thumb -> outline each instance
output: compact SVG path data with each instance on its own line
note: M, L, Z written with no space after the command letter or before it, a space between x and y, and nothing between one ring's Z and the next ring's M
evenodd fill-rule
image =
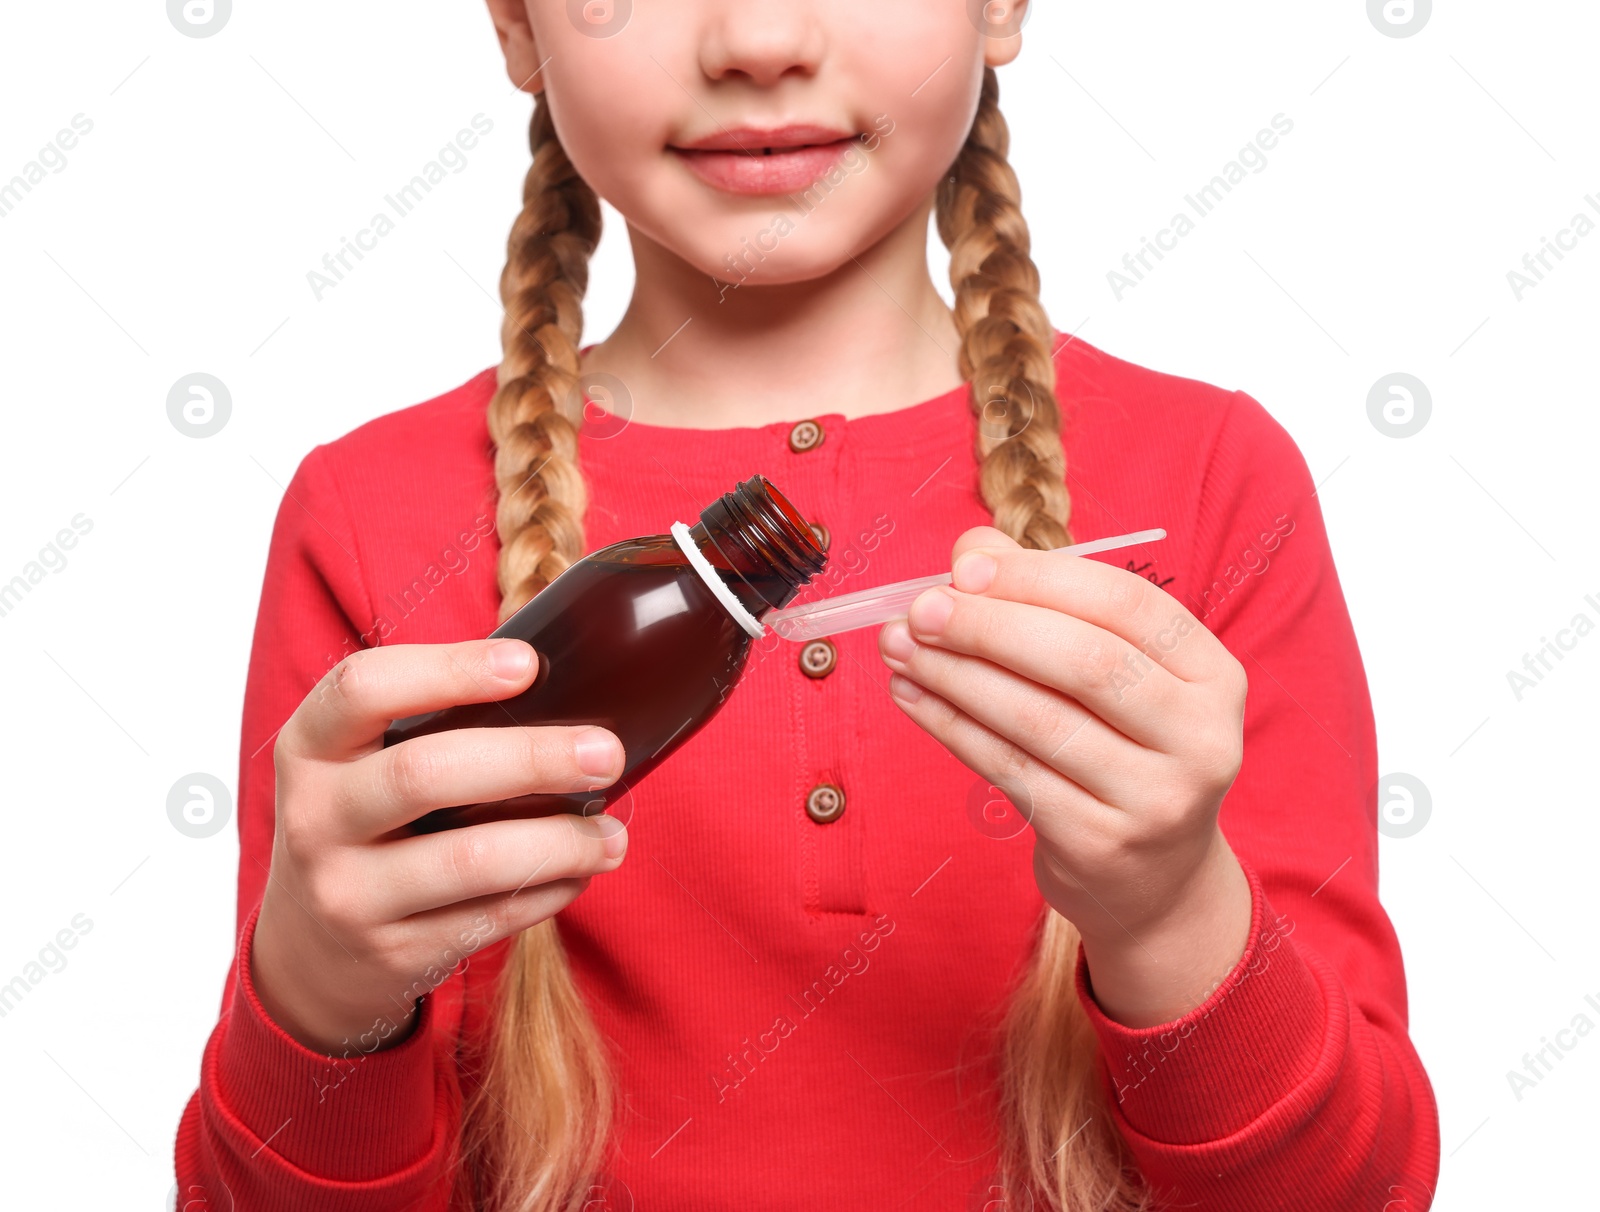
M955 542L952 553L952 566L966 551L979 547L1002 548L1017 548L1021 546L1002 531L992 526L979 526L966 530Z

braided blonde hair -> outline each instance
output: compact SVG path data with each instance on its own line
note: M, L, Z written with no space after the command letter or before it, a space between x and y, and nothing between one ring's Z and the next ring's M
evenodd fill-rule
M598 197L576 171L559 141L544 93L537 98L530 136L533 156L502 279L504 356L488 415L498 489L500 618L506 618L582 555L586 489L577 461L582 300L601 224ZM1070 508L1049 322L1042 307L1017 180L1007 160L1009 133L999 107L997 73L986 67L973 128L935 197L937 228L951 255L960 373L971 382L979 425L980 491L997 527L1027 548L1046 549L1065 544ZM462 1181L473 1206L500 1212L573 1212L604 1167L614 1098L602 1041L577 988L553 918L518 935L507 957L481 1082L465 1099ZM1001 1057L1002 1145L997 1179L1011 1195L1026 1190L1063 1212L1139 1210L1147 1200L1107 1110L1095 1036L1073 988L1078 933L1066 919L1046 908L1032 962L1007 1008Z

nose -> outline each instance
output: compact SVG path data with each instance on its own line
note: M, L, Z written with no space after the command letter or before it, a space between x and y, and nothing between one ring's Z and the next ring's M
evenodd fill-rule
M820 68L825 48L825 31L816 11L818 6L805 0L722 0L709 6L713 11L705 29L700 56L701 68L708 79L720 81L742 78L760 87L772 87L790 74L802 78L814 76Z

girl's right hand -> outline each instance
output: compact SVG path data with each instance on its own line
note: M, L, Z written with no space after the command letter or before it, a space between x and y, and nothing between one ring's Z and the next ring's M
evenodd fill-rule
M412 836L405 826L431 810L541 793L580 793L611 785L624 769L623 746L606 728L579 726L467 728L414 737L384 749L382 736L393 720L458 704L503 700L528 688L538 667L533 649L522 640L501 639L437 645L399 645L362 650L343 659L313 688L284 726L275 744L276 819L271 867L249 959L257 995L273 1020L306 1047L336 1055L362 1036L390 1047L407 1037L416 1000L470 952L539 923L572 902L594 874L619 867L628 841L621 822L609 816L558 815L491 822Z

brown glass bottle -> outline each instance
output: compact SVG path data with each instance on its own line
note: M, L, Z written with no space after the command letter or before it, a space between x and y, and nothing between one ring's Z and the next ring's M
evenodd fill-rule
M746 663L752 638L711 590L670 533L621 541L581 558L491 633L491 638L522 638L534 648L541 664L532 687L513 698L492 703L464 704L395 721L384 735L385 746L452 728L515 725L601 725L619 736L626 754L623 774L610 787L575 795L530 795L492 803L439 809L412 823L413 831L430 832L493 820L565 812L595 814L620 797L699 730L722 705ZM764 477L756 475L708 506L687 533L717 574L752 617L784 606L823 568L826 558L805 520Z

